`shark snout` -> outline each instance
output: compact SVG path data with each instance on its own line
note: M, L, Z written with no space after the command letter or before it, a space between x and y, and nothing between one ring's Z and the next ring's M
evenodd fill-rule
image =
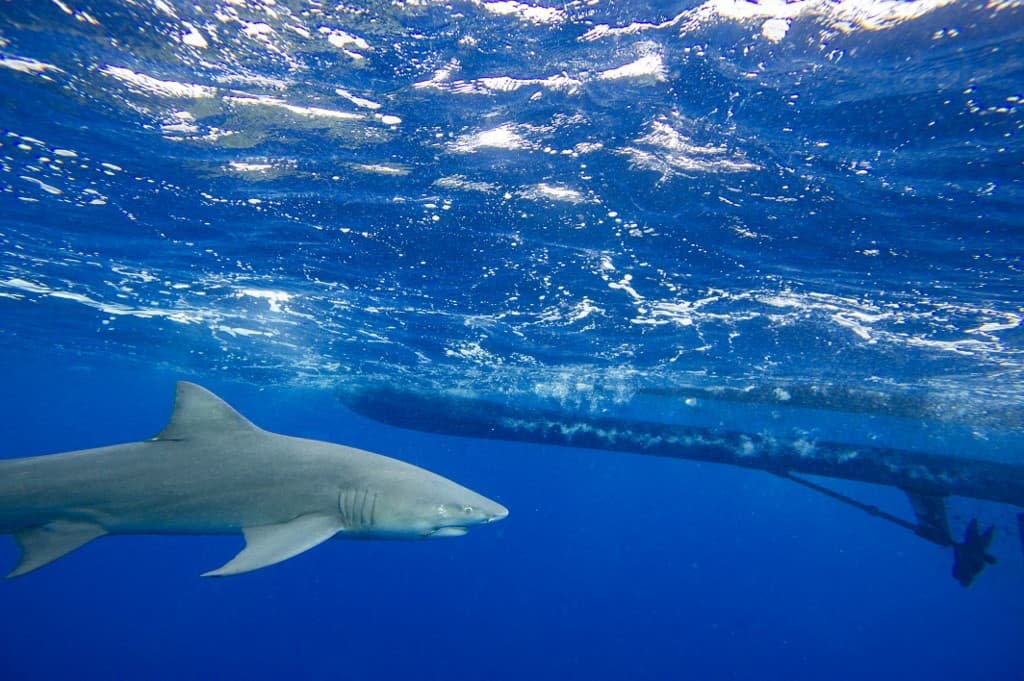
M509 512L507 508L500 504L493 502L493 506L487 509L487 517L486 522L490 523L503 519L508 516Z

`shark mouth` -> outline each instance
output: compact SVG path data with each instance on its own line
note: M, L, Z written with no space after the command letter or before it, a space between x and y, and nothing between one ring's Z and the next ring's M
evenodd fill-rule
M456 537L465 535L468 531L465 527L452 526L450 527L445 527L439 528L425 535L425 536L430 538L451 537Z

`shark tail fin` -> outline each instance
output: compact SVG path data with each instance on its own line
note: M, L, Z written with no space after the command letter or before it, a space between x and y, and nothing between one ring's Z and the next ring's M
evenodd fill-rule
M21 550L21 556L18 563L11 572L7 574L7 578L14 578L38 569L79 548L90 541L106 534L106 529L94 523L66 520L55 520L43 525L21 529L14 532L14 537Z
M164 429L153 439L178 441L192 439L206 433L221 433L234 430L260 430L224 401L208 390L192 383L179 381L176 386L175 402L170 420Z

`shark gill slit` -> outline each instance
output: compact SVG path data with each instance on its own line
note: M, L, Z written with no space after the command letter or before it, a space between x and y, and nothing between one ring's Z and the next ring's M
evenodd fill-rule
M371 493L369 489L360 489L350 488L340 490L339 508L342 522L349 531L374 526L375 522L376 505L379 494L375 492Z
M342 524L348 529L352 529L352 525L348 511L348 499L350 490L346 489L342 489L340 492L339 505L339 510L342 517Z

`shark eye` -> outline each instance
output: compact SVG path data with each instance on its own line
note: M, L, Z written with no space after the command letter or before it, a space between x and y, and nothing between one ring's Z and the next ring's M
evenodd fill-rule
M469 514L473 512L474 510L472 506L464 506L462 510L465 514Z

